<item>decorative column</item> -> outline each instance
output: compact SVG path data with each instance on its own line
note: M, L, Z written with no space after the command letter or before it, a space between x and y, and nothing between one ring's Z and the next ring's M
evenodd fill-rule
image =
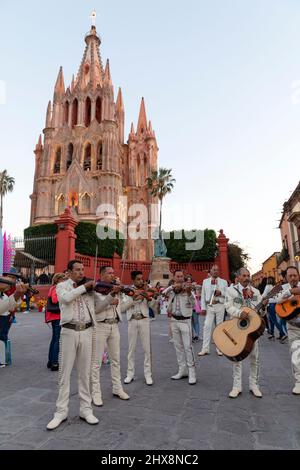
M58 231L56 237L55 269L55 272L62 272L67 269L67 265L69 261L75 258L75 241L77 237L75 233L75 228L78 223L72 215L70 209L66 208L65 210L55 222L58 227Z
M228 243L229 239L224 235L223 229L220 229L220 233L217 239L218 246L219 250L220 270L220 276L224 279L229 280L229 270L228 249Z

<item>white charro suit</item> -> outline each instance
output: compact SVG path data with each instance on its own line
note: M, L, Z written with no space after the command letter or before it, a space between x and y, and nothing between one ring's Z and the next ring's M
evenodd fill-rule
M262 298L260 292L255 288L249 285L248 289L252 291L253 298L245 301L243 294L243 286L240 284L228 287L225 303L226 310L231 318L240 318L242 308L245 306L253 308L259 303L260 303ZM250 390L254 387L258 386L259 370L259 353L258 340L256 340L253 349L249 355L250 365L249 386ZM233 387L241 391L242 389L242 362L235 362L233 365Z
M170 294L168 306L168 311L172 316L171 323L172 333L177 360L179 368L179 373L183 375L187 373L187 369L191 369L195 368L195 362L192 344L192 330L191 321L193 309L195 305L195 300L193 295L189 296L185 293L176 294L173 290ZM175 315L178 318L174 318Z
M149 302L145 299L141 300L134 300L129 298L121 304L121 308L122 312L126 312L128 323L128 359L127 376L130 380L134 377L135 371L135 353L138 334L140 337L144 353L144 373L145 379L152 379L151 354L150 328L149 307L153 308L156 304L155 299Z
M292 319L287 322L287 327L289 343L290 350L292 361L292 370L294 377L295 381L295 385L300 387L300 324L300 316L298 315ZM275 298L276 303L282 303L292 297L290 290L292 287L288 282L282 286L282 290ZM297 287L300 287L300 282L299 282Z
M122 322L121 309L121 298L120 294L115 297L119 299L119 305L111 305L111 302L114 297L109 294L107 295L98 294L96 294L101 301L106 303L106 307L101 312L96 314L96 328L93 337L93 348L91 372L91 389L92 397L98 401L100 398L102 401L102 396L100 382L100 371L102 363L102 358L106 344L107 344L108 352L110 361L112 384L113 394L117 394L123 390L121 382L120 361L120 336L118 322Z
M214 326L215 320L217 325L221 323L224 318L225 308L224 304L225 302L225 298L228 286L227 281L220 278L216 278L216 284L212 286L212 278L208 278L203 281L201 295L201 310L206 310L206 315L204 325L202 351L209 352L210 348L211 337ZM212 295L215 289L221 291L221 296L213 297L214 303L211 303Z
M59 392L56 404L56 417L63 418L68 415L68 411L70 387L70 377L75 361L77 366L78 380L78 391L80 403L80 416L85 417L92 413L90 389L90 372L92 353L92 341L93 331L95 327L95 311L101 311L107 304L100 300L94 291L87 293L84 285L75 288L73 280L69 279L67 281L59 283L56 289L59 302L61 317L60 321L61 327L59 361ZM67 328L62 325L75 324L82 325L92 323L92 326L81 331ZM82 308L81 313L78 313L78 299Z

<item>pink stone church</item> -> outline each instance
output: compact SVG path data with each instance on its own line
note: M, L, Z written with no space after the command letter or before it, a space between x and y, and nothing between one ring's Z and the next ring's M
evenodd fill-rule
M157 166L158 147L151 122L147 122L144 99L142 99L136 132L133 124L126 144L124 141L125 113L121 89L119 89L116 102L108 59L103 69L100 49L101 41L94 24L85 38L86 45L77 76L66 90L61 66L54 90L53 103L49 101L46 117L46 125L43 131L44 139L40 136L35 149L35 169L33 191L31 198L31 225L52 223L68 206L79 221L96 223L104 219L118 224L116 228L127 227L129 221L124 197L127 196L127 206L138 203L144 204L149 210L147 233L151 231L150 205L157 202L146 189L145 180ZM151 261L153 255L153 242L150 238L144 240L127 240L126 249L126 259L131 260Z

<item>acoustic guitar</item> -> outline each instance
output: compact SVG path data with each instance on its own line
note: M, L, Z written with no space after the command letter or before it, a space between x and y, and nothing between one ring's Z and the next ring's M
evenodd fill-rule
M276 304L275 310L279 317L282 318L286 320L290 320L300 314L300 295L296 295L291 298L287 299L285 302Z
M264 299L253 309L245 306L241 310L248 313L247 319L234 318L221 323L215 329L213 333L213 339L216 346L229 360L236 362L241 361L247 357L253 349L254 343L264 332L265 328L265 323L260 313L263 306L263 301L270 298L282 290L282 286L279 284L274 287Z

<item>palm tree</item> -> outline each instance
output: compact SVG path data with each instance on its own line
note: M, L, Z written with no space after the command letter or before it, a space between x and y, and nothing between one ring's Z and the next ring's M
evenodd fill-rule
M146 179L146 183L147 187L150 191L151 196L158 197L160 204L160 210L159 231L159 238L162 239L161 231L162 217L162 205L163 199L169 192L170 194L172 190L176 181L172 176L171 171L173 170L160 167L158 171L157 170L153 171L150 177Z
M0 174L0 230L2 230L3 222L3 199L8 192L12 192L14 187L15 182L14 178L8 175L7 170L3 170Z

